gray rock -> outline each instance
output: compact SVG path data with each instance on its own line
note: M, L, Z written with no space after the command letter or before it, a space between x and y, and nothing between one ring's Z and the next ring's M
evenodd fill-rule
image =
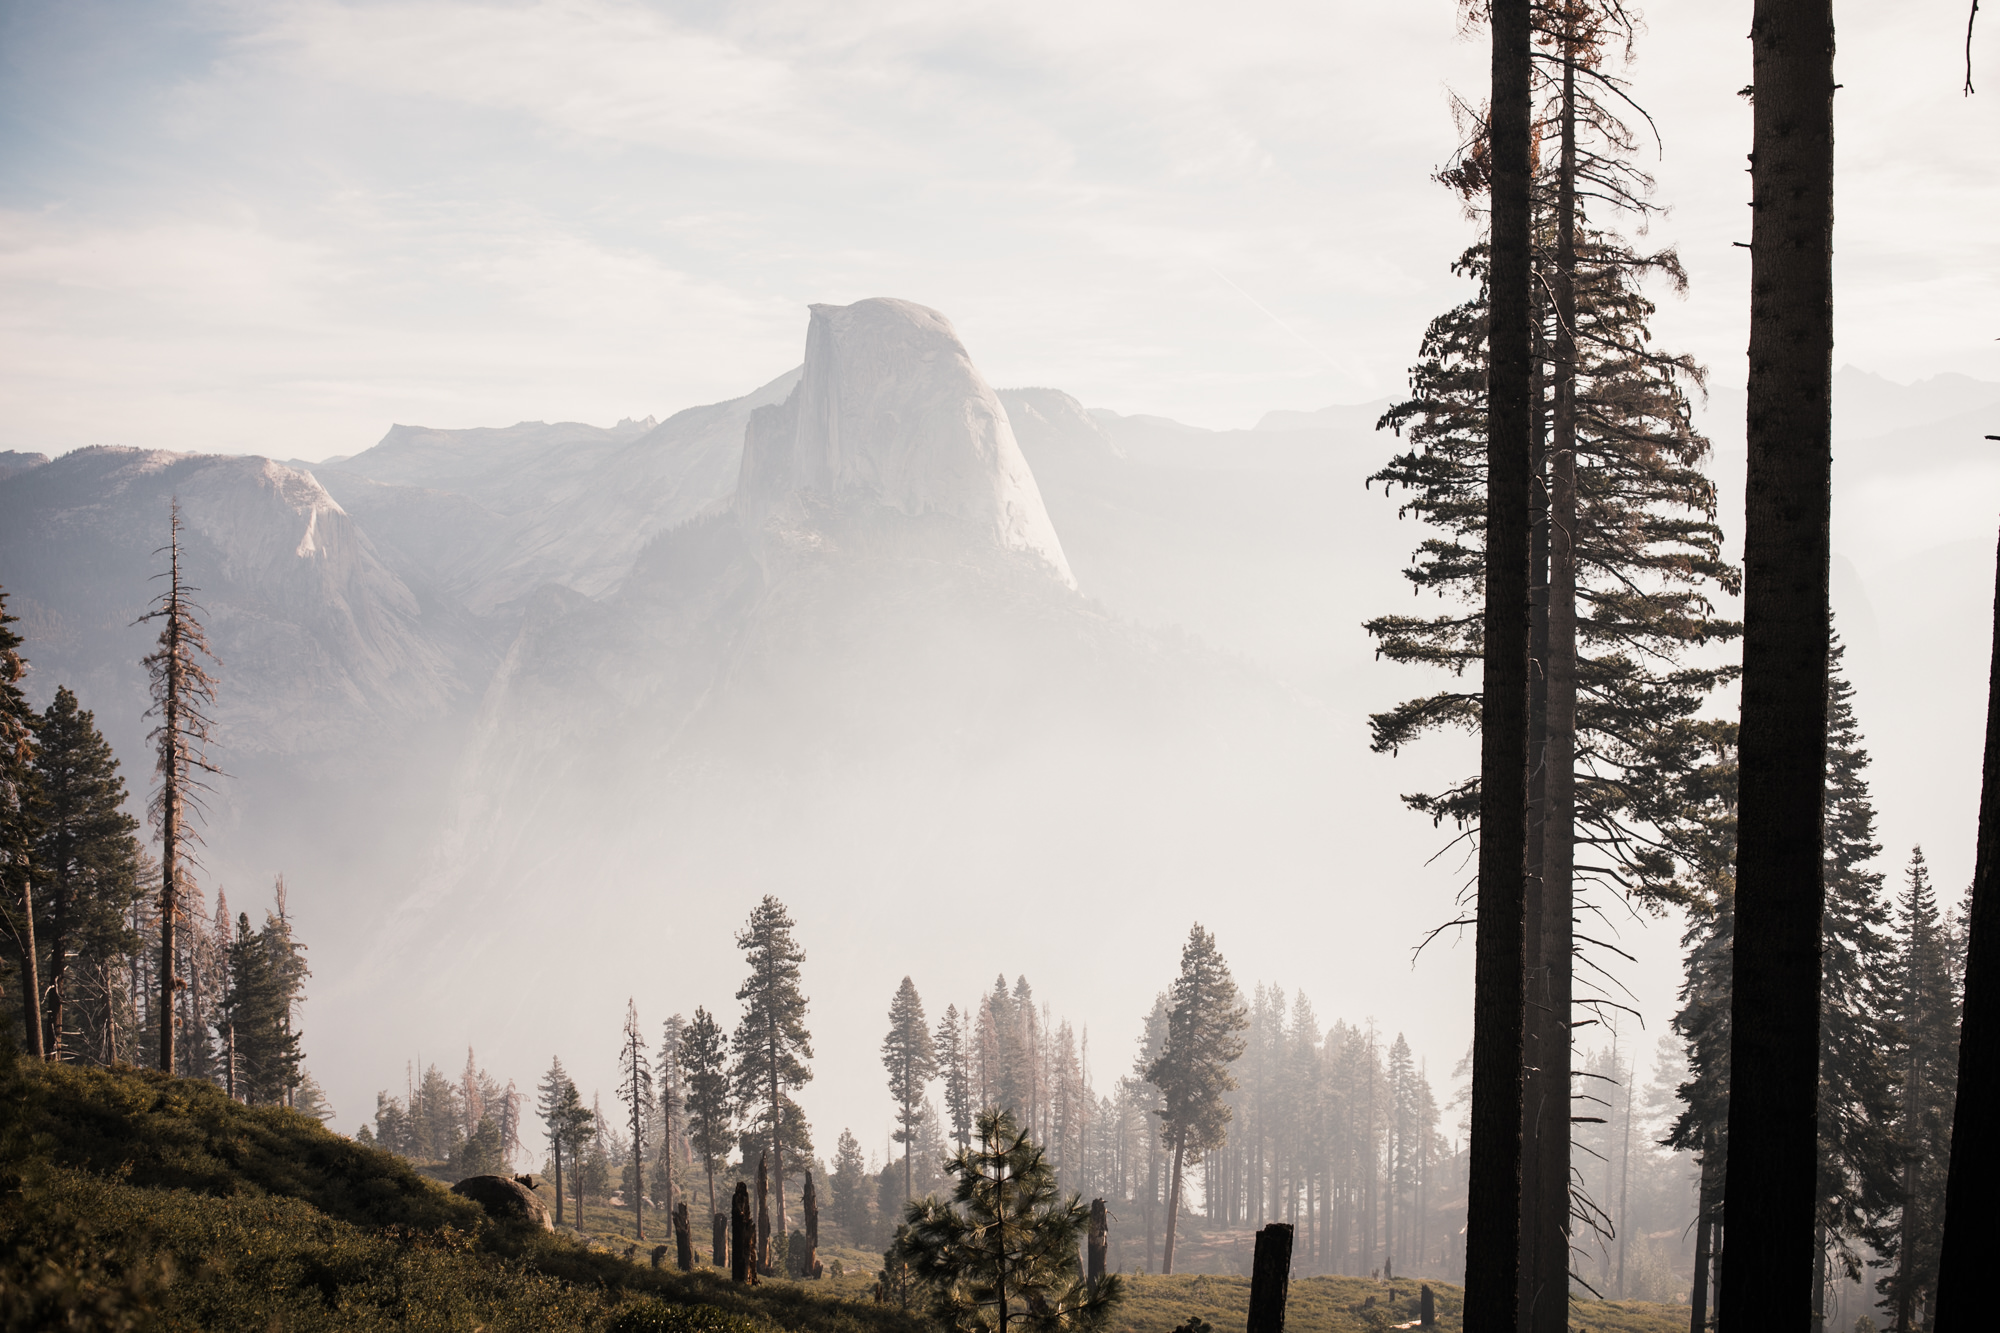
M495 1175L481 1175L467 1178L452 1186L452 1192L472 1200L481 1206L489 1216L497 1220L526 1220L545 1230L553 1230L548 1209L532 1191L532 1177L513 1178Z

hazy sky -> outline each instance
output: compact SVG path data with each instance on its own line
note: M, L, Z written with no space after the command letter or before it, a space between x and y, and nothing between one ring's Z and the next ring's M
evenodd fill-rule
M1426 178L1455 144L1446 90L1481 91L1484 45L1458 36L1451 0L1358 4L795 3L189 3L5 3L0 38L0 446L54 451L100 441L317 457L365 447L394 420L448 426L647 415L741 393L795 360L807 303L896 294L945 310L995 384L1054 383L1097 405L1244 426L1268 409L1371 399L1395 390L1423 323L1459 290L1445 267L1470 234L1453 200ZM2000 177L1991 168L2000 107L2000 37L1980 34L1992 92L1960 97L1964 0L1841 9L1840 358L1904 380L1948 368L2000 379ZM1746 235L1747 4L1653 4L1634 77L1662 132L1657 242L1679 244L1695 279L1689 300L1669 303L1660 330L1732 380L1741 376Z
M1427 179L1455 145L1448 90L1480 95L1486 48L1459 35L1452 0L1365 4L851 0L840 3L207 3L4 0L0 14L0 447L55 452L97 442L319 458L366 448L394 421L452 427L658 414L743 393L797 362L809 303L904 296L948 313L992 384L1054 384L1095 405L1219 426L1248 426L1266 410L1362 401L1396 392L1426 321L1462 294L1447 265L1473 235L1455 200ZM2000 15L1978 35L1981 95L1961 97L1965 0L1918 0L1895 6L1841 6L1837 358L1905 382L1949 370L2000 381ZM1664 298L1657 333L1734 382L1743 372L1748 238L1748 3L1653 3L1632 76L1665 141L1648 162L1667 206L1649 241L1679 247L1693 280L1686 299ZM1975 546L1966 584L1983 587L2000 471L1985 470L1939 529L1923 494L1870 505L1856 522ZM1972 715L1977 671L1953 684L1951 711L1870 729L1885 778L1938 771L1928 739ZM1434 1062L1460 1039L1468 948L1428 983L1452 1016L1425 1034ZM1671 1003L1676 931L1662 927L1639 942L1645 1008ZM1890 557L1856 554L1886 640L1903 610ZM1953 892L1969 865L1969 835L1955 806L1939 877ZM1937 839L1928 802L1902 799L1888 840ZM1860 672L1876 699L1924 688L1879 655ZM1953 743L1949 781L1961 799L1976 747ZM1326 999L1320 1016L1359 1018L1366 1001ZM1411 816L1412 858L1435 845Z

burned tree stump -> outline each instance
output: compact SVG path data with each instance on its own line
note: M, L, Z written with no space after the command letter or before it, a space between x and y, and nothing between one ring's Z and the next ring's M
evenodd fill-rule
M747 1183L739 1181L732 1202L730 1249L731 1276L734 1282L755 1284L758 1276L753 1261L756 1242L755 1224L751 1212L749 1188Z
M1087 1236L1087 1269L1088 1291L1093 1299L1107 1268L1108 1248L1108 1214L1104 1198L1094 1198L1091 1203Z
M712 1219L712 1235L713 1265L719 1269L729 1267L728 1245L729 1227L729 1218L725 1213L715 1212Z
M676 1256L678 1266L681 1272L691 1272L694 1265L690 1217L686 1202L682 1201L675 1206L672 1215L672 1223L675 1240Z
M1293 1228L1290 1224L1273 1223L1256 1232L1247 1333L1283 1333L1289 1280L1289 1270L1293 1239Z
M1420 1288L1419 1307L1419 1317L1420 1327L1424 1329L1436 1328L1435 1299L1431 1288L1426 1284Z
M818 1215L817 1198L812 1173L808 1169L804 1175L802 1202L804 1218L804 1240L806 1252L798 1262L799 1269L803 1276L816 1279L822 1276L823 1270L817 1256L818 1238Z

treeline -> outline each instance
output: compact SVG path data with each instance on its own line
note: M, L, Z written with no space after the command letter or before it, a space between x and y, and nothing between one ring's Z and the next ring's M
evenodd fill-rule
M254 926L247 912L231 917L225 891L218 886L213 913L184 853L174 855L171 950L164 948L162 867L140 842L138 821L125 811L127 792L118 759L73 690L59 685L47 709L35 711L19 688L28 667L0 590L0 912L0 985L15 1011L21 1048L46 1059L98 1065L162 1065L162 1033L167 1033L171 1072L216 1083L250 1104L294 1106L324 1119L332 1113L303 1064L302 1035L295 1024L309 968L287 911L284 879L275 883L273 905ZM185 758L179 742L163 751L162 764L170 769Z

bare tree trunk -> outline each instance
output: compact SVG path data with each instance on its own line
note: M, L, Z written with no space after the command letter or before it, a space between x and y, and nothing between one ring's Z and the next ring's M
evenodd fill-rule
M1287 1302L1294 1228L1286 1223L1274 1223L1256 1232L1253 1255L1252 1278L1246 1333L1283 1333Z
M1104 1198L1094 1198L1091 1205L1087 1244L1087 1278L1089 1296L1094 1299L1099 1285L1105 1274L1108 1260L1108 1213Z
M1689 1333L1703 1333L1708 1324L1708 1296L1711 1283L1713 1222L1717 1169L1711 1148L1705 1151L1697 1197L1696 1245L1692 1285L1690 1292L1690 1313Z
M1753 198L1738 846L1724 1233L1734 1253L1723 1269L1718 1316L1724 1331L1798 1329L1810 1316L1806 1293L1789 1284L1809 1282L1816 1206L1824 788L1827 713L1832 287L1834 25L1830 0L1757 0L1752 25L1754 68Z
M821 1267L817 1257L817 1249L819 1241L817 1197L812 1174L810 1170L805 1172L802 1196L802 1206L804 1225L803 1236L808 1250L796 1266L803 1276L816 1279L821 1276Z
M1549 453L1549 583L1547 595L1546 740L1542 759L1545 821L1541 867L1539 941L1527 946L1537 957L1537 992L1527 1007L1526 1026L1535 1036L1529 1097L1533 1114L1532 1185L1524 1163L1523 1192L1534 1196L1531 1231L1523 1234L1523 1248L1529 1256L1522 1278L1529 1294L1521 1325L1524 1333L1567 1333L1570 1244L1571 978L1574 839L1574 771L1577 669L1575 236L1576 170L1574 61L1565 59L1557 215L1557 253L1553 281L1555 299L1553 436Z
M32 896L32 879L24 874L21 878L25 927L24 954L26 987L28 1004L24 1013L32 1050L37 1059L47 1060L44 1029L44 1019Z
M691 1272L693 1268L693 1253L690 1218L685 1201L676 1205L671 1215L676 1247L677 1266L681 1272Z
M719 1269L729 1266L729 1217L720 1211L712 1211L712 1263Z
M1181 1191L1186 1130L1182 1128L1176 1130L1165 1222L1165 1239L1162 1269L1163 1275L1172 1275Z
M771 1234L772 1226L769 1193L769 1175L764 1155L760 1154L756 1186L755 1268L761 1273L771 1273Z
M556 1208L555 1223L560 1226L564 1224L564 1200L563 1167L560 1137L553 1137L551 1143L555 1173L554 1185L556 1198ZM234 1028L232 1023L229 1030L230 1042L230 1096L234 1099Z
M739 1283L747 1282L755 1286L757 1279L756 1266L752 1261L756 1245L755 1224L752 1219L748 1184L739 1180L732 1203L730 1246L730 1259L732 1280Z
M1523 1005L1523 900L1525 891L1527 734L1526 730L1532 343L1530 292L1530 7L1525 0L1494 0L1491 5L1493 174L1488 399L1488 477L1481 742L1481 798L1476 941L1472 1128L1473 1160L1468 1209L1465 1326L1469 1333L1501 1333L1515 1324L1520 1236L1521 1073Z
M771 1162L776 1194L776 1225L780 1235L786 1234L786 1224L782 1132L782 1096L778 1078L777 1054L774 1034L772 1038L771 1062L772 1132ZM767 1271L769 1267L768 1233L771 1224L760 1216L760 1237L759 1262Z
M1973 1326L1990 1303L1987 1248L1976 1240L1990 1222L1991 1201L2000 1190L2000 1151L1983 1115L2000 1101L2000 991L2000 851L2000 574L1996 574L1995 616L1975 870L1969 914L1963 985L1956 1106L1945 1205L1939 1278L1934 1303L1935 1326L1946 1331Z

